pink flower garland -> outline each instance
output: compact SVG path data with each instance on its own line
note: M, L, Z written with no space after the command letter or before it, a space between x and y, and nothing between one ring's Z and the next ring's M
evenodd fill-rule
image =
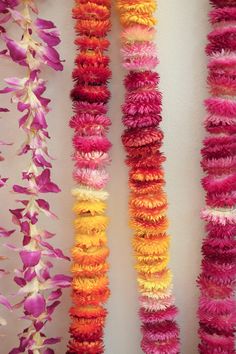
M53 22L38 18L33 19L32 14L38 14L37 6L33 0L17 1L0 1L0 11L5 12L19 27L22 32L21 40L17 41L13 39L2 29L1 36L6 45L6 49L1 54L27 69L27 77L19 78L13 77L5 80L8 86L4 89L0 93L11 93L11 101L17 104L17 110L24 114L19 120L19 125L26 135L26 139L20 150L19 155L31 154L29 166L22 174L23 185L13 185L13 191L19 195L17 200L21 207L11 211L14 223L19 226L23 236L22 248L17 248L12 245L8 245L11 249L18 251L23 264L23 268L15 271L15 281L20 287L17 294L23 297L21 302L14 307L22 307L24 313L21 318L30 322L29 326L19 334L19 346L13 349L10 353L15 354L24 352L50 354L55 352L49 346L59 342L61 338L47 338L44 332L46 323L50 320L55 309L60 303L59 299L62 294L61 288L68 287L70 283L70 277L60 274L52 276L51 271L53 267L52 258L68 259L61 250L53 247L48 241L54 234L39 227L37 222L42 214L52 218L56 216L51 212L49 203L41 196L47 193L57 193L61 190L51 179L51 164L46 142L49 137L47 130L46 115L49 111L48 107L50 100L43 96L46 89L45 81L40 78L40 70L43 63L58 71L63 69L59 55L54 47L60 43L59 34Z
M203 142L201 166L206 175L202 180L202 185L206 193L206 206L202 212L202 217L206 222L207 237L203 240L202 250L203 256L201 273L198 280L198 284L201 292L200 296L198 313L200 326L199 331L200 342L199 347L199 354L234 354L234 332L236 320L235 302L234 297L236 266L235 262L236 204L236 126L236 105L235 101L236 91L235 69L236 65L236 32L235 28L236 18L236 0L210 0L213 7L209 15L210 21L213 28L209 34L206 52L209 58L208 69L208 77L207 81L211 97L205 100L207 115L205 122L205 127L208 134Z

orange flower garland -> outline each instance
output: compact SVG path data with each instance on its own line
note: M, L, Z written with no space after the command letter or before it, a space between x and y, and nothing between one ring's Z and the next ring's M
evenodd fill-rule
M123 65L129 72L125 79L126 94L123 108L123 121L125 129L122 139L127 155L126 163L129 167L129 185L131 191L129 205L131 227L134 231L133 246L136 259L137 280L140 293L140 316L142 323L142 332L143 336L141 346L144 353L149 354L176 354L180 352L179 343L179 331L176 321L177 309L174 304L174 298L172 294L172 274L168 268L170 238L167 233L168 224L167 211L167 198L164 190L165 178L162 164L166 160L160 149L162 145L163 133L159 127L161 119L161 94L158 90L159 76L154 70L158 62L154 40L156 18L152 15L156 8L155 0L117 0L120 16L120 21L123 26L122 39L122 49Z
M72 288L72 297L73 305L70 310L71 322L70 328L71 338L68 345L68 354L98 354L104 352L103 333L107 312L103 306L109 297L108 278L107 273L109 267L107 261L109 253L106 234L108 219L106 215L106 200L109 194L104 190L109 178L106 168L110 161L109 152L111 144L106 136L110 125L110 120L107 116L107 104L110 94L107 84L111 74L109 67L109 58L105 53L109 46L109 42L106 37L110 27L110 0L92 0L88 2L84 0L76 0L73 10L73 17L76 21L75 28L77 36L75 43L79 49L75 61L76 66L72 74L75 84L71 94L73 103L74 115L69 124L74 130L73 144L74 148L73 159L75 163L75 169L73 175L76 185L72 193L76 199L73 210L76 216L74 223L75 233L75 244L72 250L72 256L73 262L71 270L73 275Z

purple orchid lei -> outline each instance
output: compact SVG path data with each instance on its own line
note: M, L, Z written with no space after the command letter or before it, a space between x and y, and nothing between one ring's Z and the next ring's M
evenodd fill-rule
M43 214L51 218L57 217L51 212L49 204L43 197L46 193L57 193L61 190L51 179L51 164L47 146L47 140L49 136L47 129L46 115L49 111L50 100L43 96L46 89L46 83L40 76L42 63L56 70L64 70L59 55L55 48L60 42L59 34L53 22L38 18L38 10L34 0L2 0L0 4L0 11L5 13L6 18L10 17L19 27L22 32L19 42L9 37L5 30L1 30L1 37L7 48L0 54L26 68L27 76L22 78L15 77L6 79L7 87L0 91L1 94L10 93L12 102L17 104L17 109L23 115L19 120L19 125L26 135L26 139L20 150L19 155L30 154L30 162L28 167L22 174L22 185L13 185L13 191L19 195L17 202L21 205L17 209L11 210L13 222L18 225L23 235L22 248L17 248L13 245L8 245L8 247L18 252L23 264L22 268L15 271L15 281L20 288L17 294L22 296L22 300L13 308L23 308L23 314L22 318L31 324L19 334L19 346L11 350L10 354L26 353L33 354L51 354L55 351L49 347L59 342L60 338L47 338L44 332L46 323L52 319L52 315L55 309L60 303L59 299L62 294L62 289L70 285L70 277L61 274L51 275L53 265L50 259L57 258L69 260L60 249L54 248L47 240L54 236L51 232L41 228L38 224L39 218Z
M13 309L12 308L10 303L4 295L0 292L0 304L4 306L9 310ZM0 226L0 238L2 238L9 237L14 231L15 230L11 230L9 231L4 228ZM8 178L0 176L0 188L2 188L6 183L8 179ZM0 269L0 280L6 273L7 275L7 271L5 269L1 268ZM6 320L1 315L0 317L0 326L2 326L6 325ZM1 140L0 141L0 146L9 145L9 144ZM0 150L0 162L4 160L4 158ZM6 259L6 257L0 255L0 261L2 261ZM1 108L0 109L0 113L2 112L6 112L9 110Z
M15 7L18 1L14 0L6 1L2 0L0 2L0 32L5 32L5 30L3 26L8 22L11 17L8 10L9 5L11 5L11 7ZM9 310L12 310L12 307L10 303L6 297L0 292L0 304L4 306ZM15 230L6 230L4 227L0 226L0 238L6 238L10 236L14 231ZM0 188L4 187L8 180L8 178L0 176ZM1 268L0 269L0 278L1 280L4 275L8 274L8 273L5 269ZM1 315L0 317L0 326L2 326L6 325L6 320ZM2 140L0 140L0 147L12 145ZM10 111L6 108L0 107L0 114L5 113ZM2 151L0 151L0 162L4 161L5 159L2 153ZM6 260L8 258L7 257L0 255L0 261Z
M11 310L12 308L10 303L4 295L0 292L0 304L4 306L8 309ZM0 226L0 238L5 238L10 236L14 231L15 230L9 230L9 231L4 228ZM8 178L0 176L0 188L4 187L8 179ZM7 271L5 269L1 268L0 269L0 280L6 273L7 275ZM1 315L0 318L0 326L6 325L6 321ZM1 140L0 141L0 146L9 145L9 144ZM0 162L4 160L4 158L1 151L0 152ZM0 255L0 261L2 261L6 259L6 257ZM2 112L6 112L9 110L1 108L0 109L0 113Z

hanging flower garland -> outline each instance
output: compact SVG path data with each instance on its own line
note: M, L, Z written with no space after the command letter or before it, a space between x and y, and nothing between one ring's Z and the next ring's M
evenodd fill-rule
M39 219L42 214L55 219L55 215L50 210L49 203L41 196L47 193L58 193L60 190L56 184L51 181L51 164L47 146L48 133L46 119L46 115L49 111L49 99L43 96L46 89L46 83L40 76L42 63L56 70L62 70L62 65L58 54L54 47L60 42L58 31L52 22L37 17L38 12L36 4L33 0L22 0L16 1L11 0L0 2L7 5L7 10L13 21L18 25L21 32L19 42L12 38L5 32L1 30L1 37L6 45L6 50L0 53L26 69L26 77L20 78L13 77L5 80L8 85L5 89L1 90L0 93L11 93L12 101L17 104L18 111L24 115L19 119L19 125L26 135L26 139L20 150L19 155L30 154L29 166L22 174L23 185L13 185L13 191L18 194L17 200L20 205L19 209L11 210L13 221L18 226L23 235L22 248L17 248L13 245L8 245L8 247L18 252L23 264L22 269L16 270L14 281L21 287L17 294L22 296L22 300L15 307L22 307L24 313L22 317L29 325L19 335L19 346L13 349L9 354L15 354L24 352L50 354L55 352L49 346L59 342L60 338L47 338L45 331L45 325L52 319L52 315L55 309L60 303L59 299L62 293L61 288L69 286L70 278L62 274L50 275L54 264L50 261L54 258L68 259L61 250L53 247L48 241L54 234L41 228L38 224ZM15 6L14 10L10 5Z
M199 335L200 339L199 352L203 354L218 353L224 353L231 354L235 353L234 346L234 328L236 320L235 302L233 292L234 292L236 268L235 260L236 208L236 105L235 101L236 93L236 83L235 79L236 57L235 25L236 21L236 0L210 0L213 7L209 15L210 21L213 28L209 34L206 52L209 58L207 84L208 82L210 97L204 101L207 113L205 124L207 135L203 142L202 155L202 167L206 175L202 180L202 185L206 192L206 206L202 211L202 217L206 222L207 237L203 240L202 250L203 256L201 273L198 280L198 284L201 292L198 312L200 323Z
M0 290L0 304L4 306L8 309L11 310L11 306L10 303L4 295L3 295ZM0 226L0 238L5 238L10 236L14 231L15 230L11 230L9 231L4 228ZM0 188L4 187L8 179L9 178L3 177L0 174ZM1 268L0 269L0 280L6 273L7 275L7 271L5 269ZM2 317L0 315L0 326L6 325L6 320ZM0 146L2 146L9 145L9 144L5 142L0 140ZM4 155L3 157L1 150L0 152L0 162L4 160ZM0 113L3 112L7 112L8 110L4 108L0 108ZM4 256L0 255L0 261L3 261L7 258ZM0 13L1 15L1 10Z
M0 32L5 32L5 25L7 25L11 17L8 8L12 10L17 4L17 2L15 1L8 2L0 0ZM4 306L8 309L11 310L12 308L7 298L0 292L0 304ZM4 228L0 226L0 238L5 238L10 236L14 231L13 229L9 231ZM8 180L8 178L0 176L0 188L4 187ZM2 267L0 270L0 279L5 275L9 273L4 269ZM0 315L0 326L6 325L6 320L2 317ZM0 107L0 114L9 112L10 111L6 108ZM0 146L1 148L10 144L2 140L0 140ZM2 153L2 151L0 151L0 162L4 161L5 159ZM5 256L0 255L0 261L2 261L7 260Z
M0 304L6 307L7 309L11 310L12 307L11 307L10 303L4 295L3 295L0 290ZM5 238L10 236L14 231L15 230L7 230L4 228L0 226L0 238ZM9 178L3 177L0 174L0 188L4 187L8 179ZM0 269L0 280L6 273L7 275L7 271L5 269L1 268ZM6 320L2 317L0 315L0 326L6 325ZM5 142L0 140L0 146L2 146L9 145L9 144ZM4 155L3 157L1 150L0 152L0 162L4 160ZM8 110L4 108L0 108L0 113L3 112L7 112ZM3 261L7 258L4 256L0 255L0 261ZM1 14L1 10L0 12Z
M143 338L141 344L142 350L148 354L160 353L165 354L179 353L179 331L176 321L177 310L172 293L172 275L167 266L169 258L169 246L170 238L167 233L168 222L167 215L167 198L163 188L165 183L163 165L165 158L160 150L162 145L163 133L159 127L161 119L161 94L158 90L159 76L154 70L158 62L154 40L155 31L154 26L156 21L152 14L156 8L155 0L140 1L118 0L117 4L120 14L120 20L123 27L121 52L123 59L123 65L129 72L125 79L126 94L123 108L123 123L126 128L122 137L123 144L127 153L126 163L130 167L129 174L130 199L129 206L131 227L134 231L133 247L136 259L136 269L138 273L138 283L140 294L140 316L142 323L142 330Z
M109 67L109 58L105 53L109 46L109 42L106 37L110 27L110 10L111 4L110 0L92 0L88 2L84 0L76 0L73 10L73 17L76 21L75 28L77 36L75 43L78 48L78 53L75 60L76 66L73 72L74 87L71 93L73 103L74 115L69 124L74 130L73 144L74 148L73 160L76 162L73 176L77 185L73 190L73 194L76 199L74 206L76 217L74 224L75 230L75 245L72 250L73 265L71 270L73 275L72 290L72 297L73 305L70 310L72 322L70 326L71 339L68 346L68 353L97 354L104 352L103 331L107 312L103 305L107 301L109 294L107 271L108 267L107 258L109 254L107 243L106 231L108 220L106 213L106 201L108 194L105 188L108 181L108 173L106 168L110 161L109 152L111 145L107 137L110 120L107 116L107 105L110 95L107 84L111 74Z

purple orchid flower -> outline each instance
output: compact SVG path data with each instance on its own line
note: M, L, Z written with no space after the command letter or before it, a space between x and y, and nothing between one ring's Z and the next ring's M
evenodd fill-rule
M5 82L9 85L0 91L1 94L7 93L11 93L13 102L17 103L18 110L21 112L27 110L26 114L20 118L19 123L20 127L27 131L29 129L34 129L38 130L47 128L46 118L46 114L49 110L48 105L50 101L42 96L46 88L44 81L38 78L39 71L35 69L31 74L29 78L19 79L14 77L6 79ZM33 137L32 146L26 144L22 149L22 153L26 153L29 149L34 147L35 140L38 139L37 145L42 144L38 137ZM45 152L36 152L39 157L39 163L46 163L45 156ZM28 125L30 120L30 126Z
M43 63L51 67L52 68L57 71L61 71L63 70L63 66L61 63L60 57L58 53L54 48L49 46L50 45L45 45L47 46L42 47L38 53L39 57Z
M15 22L23 28L25 29L25 36L19 41L14 40L6 35L3 30L1 35L6 44L8 51L5 55L9 55L12 59L12 60L20 65L26 66L28 65L32 70L36 70L40 68L41 64L45 64L51 67L55 70L63 70L63 67L61 63L60 57L57 51L54 47L60 43L59 33L55 26L52 22L37 18L33 24L31 29L28 29L28 22L19 12L15 11L11 11L11 15L13 16ZM30 38L30 32L33 32L35 26L35 31L43 42L36 42ZM28 62L27 64L26 59Z
M46 309L46 301L43 295L39 293L32 295L27 297L25 301L24 302L24 309L26 313L33 316L34 317L38 318Z
M1 37L5 42L10 56L13 61L21 65L26 66L27 66L26 61L27 54L27 50L22 42L18 42L10 38L4 33L3 33Z
M41 256L41 251L34 251L28 250L30 251L24 250L23 249L20 253L20 256L22 260L23 264L25 268L29 267L33 267L37 265L39 263Z
M43 19L37 18L34 23L35 27L36 25L36 30L38 35L48 46L52 47L57 46L60 42L59 32L56 27L52 21L48 21Z
M51 181L50 176L50 170L48 169L44 169L42 173L39 175L30 180L29 185L29 187L23 187L19 185L14 185L13 187L13 191L17 193L29 195L36 195L39 193L56 193L60 192L60 188L54 183ZM45 207L44 210L47 210L46 204L41 201L41 207L43 203Z
M56 193L60 192L60 190L58 186L55 183L51 182L50 175L50 171L49 169L45 169L40 175L35 178L38 189L38 192L43 193L47 193L51 192L52 193Z

